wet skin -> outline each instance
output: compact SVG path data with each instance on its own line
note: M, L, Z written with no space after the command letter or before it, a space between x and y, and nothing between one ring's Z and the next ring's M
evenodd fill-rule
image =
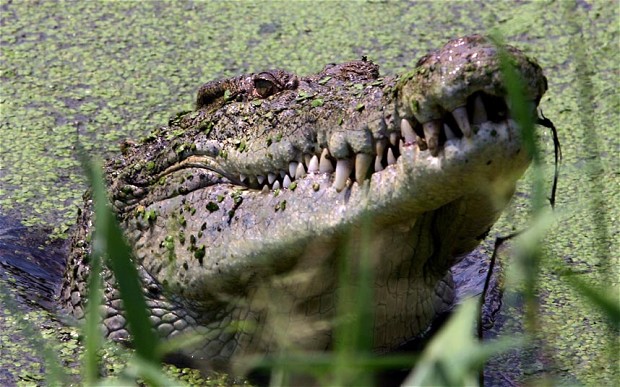
M397 78L380 78L377 65L365 60L327 66L320 73L303 77L278 69L207 83L198 90L196 110L180 114L139 144L126 143L121 156L106 163L106 176L112 203L135 253L155 328L165 337L193 330L208 331L204 345L187 352L207 359L216 367L226 368L237 355L273 352L283 340L297 348L322 350L330 348L336 302L338 259L345 257L355 265L362 254L368 254L374 269L374 351L387 352L423 332L437 315L451 306L455 289L449 270L464 255L475 248L510 200L516 183L530 163L518 127L512 119L495 47L480 35L451 40L441 49L427 54L409 72ZM83 316L92 215L88 194L75 231L60 298L66 308L79 317ZM515 48L505 47L524 85L532 116L547 86L540 67ZM119 297L112 275L106 270L105 324L109 338L124 339L128 337ZM239 331L230 327L240 320L250 327Z

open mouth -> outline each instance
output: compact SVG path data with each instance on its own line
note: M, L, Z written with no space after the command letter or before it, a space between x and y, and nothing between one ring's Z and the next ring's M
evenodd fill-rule
M354 182L361 183L375 173L380 172L398 162L403 147L416 146L422 151L429 150L432 156L438 156L446 141L474 136L479 125L485 122L499 123L510 117L509 110L504 97L493 96L482 92L476 92L469 97L465 106L458 107L451 112L445 112L440 119L421 124L414 117L404 118L382 138L374 139L374 153L356 153L352 157L340 159L333 157L328 148L323 148L315 154L299 154L295 159L288 162L288 167L262 174L254 175L240 173L237 177L226 174L232 182L247 188L266 191L284 188L295 188L295 181L304 177L308 174L332 174L333 187L339 191Z
M374 153L356 153L352 157L339 159L332 156L328 148L319 148L315 154L299 153L293 160L289 160L288 165L272 171L261 174L230 173L210 166L209 157L194 155L165 170L162 175L188 168L208 169L227 177L231 182L245 188L264 191L278 190L283 188L294 189L296 185L295 181L304 177L308 174L331 174L334 188L339 192L355 181L359 184L370 178L372 174L380 172L398 162L404 147L417 146L420 151L429 150L431 156L438 157L446 141L474 137L478 126L486 122L498 123L510 118L510 112L504 97L490 95L483 92L476 92L468 97L466 105L456 108L451 112L445 111L441 118L422 124L412 117L400 119L400 124L393 127L384 137L374 140Z
M432 155L437 156L441 147L445 144L446 140L465 137L471 137L474 131L476 126L488 121L495 123L499 123L509 117L509 110L504 98L490 95L482 92L477 92L468 97L466 105L457 108L450 112L445 112L439 120L434 120L423 124L419 124L413 127L417 136L416 140L421 150L430 149Z
M361 183L396 164L406 148L422 152L421 157L442 159L451 155L444 151L448 144L458 147L475 142L477 133L482 127L489 129L492 137L495 128L516 126L511 117L511 111L499 62L496 47L480 35L452 40L440 50L431 52L420 60L413 70L396 79L392 88L380 89L374 85L350 93L347 82L335 83L344 97L332 97L332 90L326 85L311 106L321 112L307 109L310 103L284 97L301 93L291 90L307 81L314 85L307 90L324 85L323 78L301 78L294 86L283 87L282 96L275 92L270 108L262 108L252 123L224 121L221 135L203 139L188 138L174 154L155 162L155 169L130 176L125 182L137 187L164 185L168 177L174 178L176 186L166 190L155 187L163 196L181 194L213 184L233 184L241 188L267 192L282 189L294 190L299 180L309 175L325 174L337 192ZM529 114L538 122L536 108L547 87L546 80L539 65L508 45L507 50L521 80ZM261 133L258 138L235 138L238 128L235 124L252 130L254 124ZM347 107L359 105L361 90L372 108L364 112ZM239 115L244 102L234 102L228 114ZM143 193L142 189L133 189L130 200ZM332 118L338 114L346 115L344 126L342 115L338 123ZM219 82L215 91L221 92L227 83ZM190 170L183 176L173 176L182 170ZM302 117L295 120L281 111ZM280 137L272 142L272 133L279 133ZM261 98L268 92L259 87ZM286 125L283 132L278 125Z

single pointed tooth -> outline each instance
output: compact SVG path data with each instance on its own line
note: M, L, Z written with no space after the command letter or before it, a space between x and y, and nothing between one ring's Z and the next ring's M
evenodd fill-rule
M309 166L310 162L311 162L312 158L316 157L316 156L312 154L304 153L303 156L304 164L307 166Z
M276 175L275 174L270 172L267 177L268 177L268 182L269 184L273 184L276 179Z
M393 152L391 148L388 148L387 155L387 161L388 165L391 165L396 163L396 157L395 157Z
M313 155L311 159L308 163L308 173L314 173L319 172L319 160L317 156L315 155Z
M412 127L410 122L406 119L402 119L401 122L401 133L405 140L406 144L411 144L415 142L416 136L416 135Z
M247 178L248 177L244 174L240 174L239 176L240 182L244 183Z
M376 154L377 156L382 158L385 153L385 150L387 146L388 140L384 138L377 140L376 144L375 145Z
M273 184L272 189L275 190L279 189L281 188L280 183L280 182L276 180Z
M294 176L296 180L297 179L303 178L306 174L306 172L303 163L298 163Z
M270 187L268 185L264 185L262 189L261 188L261 192L266 193L270 191Z
M389 139L390 143L394 146L396 146L398 145L398 141L400 137L399 133L397 132L391 132L389 135Z
M373 161L373 156L368 154L362 153L357 153L355 160L355 180L359 183L363 182L365 179L369 169Z
M425 139L422 138L418 136L416 136L416 143L418 144L418 148L421 150L424 150L428 149L427 143L426 143Z
M479 94L475 99L474 102L474 108L472 120L472 124L477 125L487 121L487 115L482 98Z
M443 128L446 136L447 141L448 140L452 140L456 138L458 138L457 137L447 124L444 124Z
M263 184L265 180L265 176L261 175L257 175L257 179L258 183L262 185Z
M352 161L348 159L338 159L336 166L335 177L333 185L337 191L341 191L345 186L347 180L351 173L353 168Z
M324 149L321 155L320 161L319 164L319 171L322 173L331 173L335 170L334 169L332 162L328 159L329 153L328 149Z
M437 156L439 149L439 137L441 126L441 120L433 120L427 122L423 124L423 128L426 141L429 150L432 156Z
M375 158L374 170L375 172L379 172L383 170L384 168L382 164L382 157L377 155Z
M291 180L288 175L286 175L283 180L282 186L284 187L282 188L288 188L290 186L291 182Z
M291 176L295 176L296 171L298 164L298 162L293 161L289 163L289 175Z
M419 147L414 147L413 154L413 161L417 160L419 155L420 151Z
M455 109L452 113L460 129L465 137L471 137L472 133L468 118L467 110L465 106L462 106Z

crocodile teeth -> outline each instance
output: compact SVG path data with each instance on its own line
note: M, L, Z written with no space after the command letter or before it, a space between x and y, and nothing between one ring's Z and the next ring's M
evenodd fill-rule
M389 135L389 139L390 143L394 146L396 146L398 145L399 137L400 137L398 132L391 132Z
M239 177L240 182L243 183L246 181L247 177L246 175L242 174L240 174Z
M297 170L298 162L294 161L291 161L289 164L289 175L291 176L295 176L296 170Z
M382 155L384 155L388 140L384 138L378 140L377 141L375 145L376 154L378 157L382 157Z
M402 119L401 122L401 133L404 138L406 143L410 144L414 143L416 139L416 135L410 123L407 119Z
M274 190L276 190L281 188L280 186L280 182L276 180L273 185L272 188Z
M308 163L308 173L315 173L319 172L319 160L317 156L315 155L314 154Z
M375 157L375 161L374 168L375 172L378 172L383 170L384 168L382 162L382 156L378 155Z
M387 159L388 165L391 165L396 163L396 157L395 157L393 152L391 148L388 148L387 155Z
M447 124L444 124L443 127L445 135L447 140L452 140L457 138L457 137Z
M291 182L291 180L287 174L283 179L283 183L282 184L283 188L288 188L290 186Z
M295 179L299 179L304 177L306 174L306 172L303 164L302 163L298 163L296 170L294 175Z
M345 186L347 180L351 173L353 168L351 160L347 159L339 159L337 162L335 174L335 179L333 185L337 191L341 191Z
M429 150L432 156L437 156L439 151L439 136L441 128L441 120L433 120L423 124L423 128L426 141Z
M257 175L257 180L260 185L262 185L263 184L265 180L265 176L261 175Z
M426 142L424 139L418 136L416 136L416 143L418 144L418 148L421 150L425 150L428 149Z
M373 161L373 156L368 154L362 153L357 153L355 160L355 180L359 183L363 182L365 179L368 171Z
M467 111L465 106L462 106L455 109L452 113L460 129L465 137L471 137L472 131L468 120L468 116Z
M479 94L475 99L474 102L474 107L473 112L472 123L475 125L480 124L487 121L487 115L482 98Z
M324 149L321 155L320 161L319 164L319 171L322 173L330 173L334 172L334 168L331 161L328 159L329 153L328 149Z
M308 166L310 163L312 159L312 158L317 157L311 154L305 153L303 155L303 161L306 166Z
M276 179L276 175L273 173L268 173L268 182L269 184L273 184Z

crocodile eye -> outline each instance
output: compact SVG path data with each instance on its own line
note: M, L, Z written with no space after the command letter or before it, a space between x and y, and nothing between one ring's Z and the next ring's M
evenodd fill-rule
M274 94L279 90L279 86L272 75L268 73L259 73L254 79L254 87L256 92L260 97L265 98L270 96Z

